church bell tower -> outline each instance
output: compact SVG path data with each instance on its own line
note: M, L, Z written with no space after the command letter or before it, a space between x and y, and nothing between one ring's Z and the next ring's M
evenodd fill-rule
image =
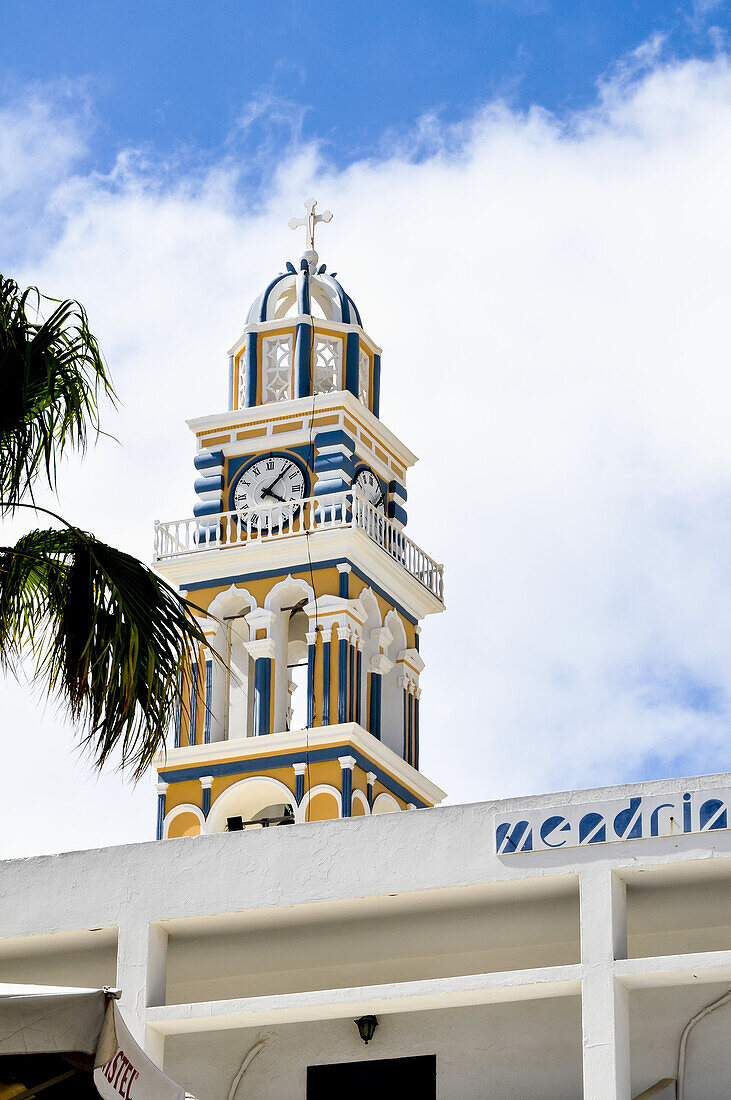
M365 332L356 304L314 251L315 226L332 218L307 199L305 217L288 223L306 233L306 248L300 260L272 279L250 308L242 334L230 350L228 410L188 421L196 439L194 516L155 525L155 567L201 609L207 643L195 656L181 690L181 704L171 747L158 758L158 838L394 811L435 805L445 794L419 771L420 625L425 616L444 610L442 568L406 535L406 474L417 458L380 420L381 350Z

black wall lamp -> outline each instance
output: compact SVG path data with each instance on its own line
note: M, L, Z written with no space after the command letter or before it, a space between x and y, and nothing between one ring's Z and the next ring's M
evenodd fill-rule
M364 1015L354 1021L358 1029L360 1037L366 1045L367 1045L374 1035L376 1027L378 1026L378 1018L374 1015Z

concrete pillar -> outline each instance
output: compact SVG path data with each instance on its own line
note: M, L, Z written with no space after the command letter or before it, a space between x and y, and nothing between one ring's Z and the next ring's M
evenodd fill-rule
M631 1100L630 1073L629 991L614 979L614 960L626 957L626 887L624 882L607 866L587 866L580 870L580 922L582 975L582 1031L584 1100Z
M121 990L120 1006L125 1020L134 1038L142 1045L158 1066L162 1067L164 1047L164 1037L150 1029L145 1030L145 1011L147 1007L164 1005L166 1001L166 976L167 934L161 925L152 924L128 911L124 914L125 919L118 929L117 962L117 985Z

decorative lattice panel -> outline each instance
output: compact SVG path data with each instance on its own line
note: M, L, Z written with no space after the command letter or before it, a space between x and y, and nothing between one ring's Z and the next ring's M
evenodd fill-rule
M367 352L361 349L359 355L359 370L358 391L359 399L368 407L369 400L370 362Z
M337 391L342 389L342 342L337 338L318 336L315 341L313 370L314 386L314 393L328 393Z
M290 335L264 338L262 348L262 403L275 402L291 399L292 364L292 339Z

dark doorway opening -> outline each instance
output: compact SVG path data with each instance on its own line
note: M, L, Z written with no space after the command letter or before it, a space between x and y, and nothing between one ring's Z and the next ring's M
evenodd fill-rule
M307 1076L307 1100L365 1100L391 1100L391 1098L418 1095L420 1100L436 1100L436 1055L352 1062L308 1067Z

